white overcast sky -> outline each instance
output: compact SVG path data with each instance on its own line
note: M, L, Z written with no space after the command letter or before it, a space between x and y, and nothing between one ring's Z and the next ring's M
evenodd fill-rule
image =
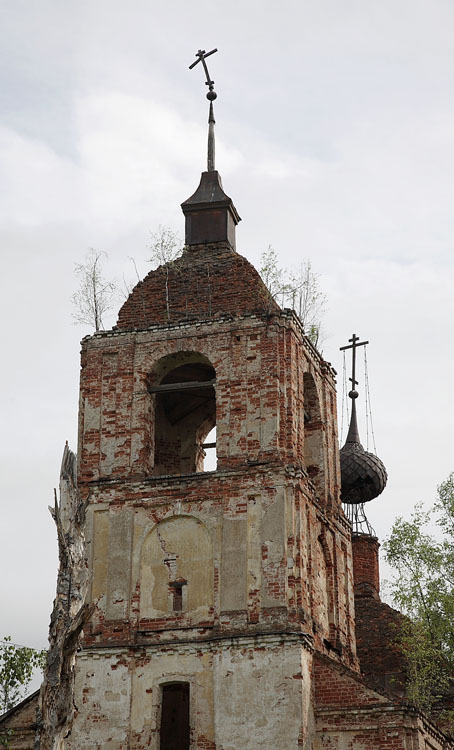
M207 104L201 69L187 70L197 48L220 48L210 60L210 72L216 83L217 166L243 220L237 230L237 250L257 265L261 252L272 243L285 267L310 257L328 299L324 353L342 377L342 359L338 350L354 332L370 340L368 359L377 452L388 468L389 482L384 495L369 506L369 517L381 540L386 537L397 514L408 515L417 500L433 501L437 486L453 469L453 375L454 101L454 5L451 0L280 0L205 1L109 0L2 0L0 36L0 242L2 263L1 472L1 600L0 637L9 633L18 644L45 646L57 565L55 531L48 511L66 438L75 449L78 396L79 340L91 330L73 325L70 298L77 285L73 270L91 246L109 252L109 274L133 279L132 256L145 275L149 233L162 223L184 234L180 205L196 188L205 160Z

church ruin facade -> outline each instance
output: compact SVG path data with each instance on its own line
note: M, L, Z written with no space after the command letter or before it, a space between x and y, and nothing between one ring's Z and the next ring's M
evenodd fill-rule
M355 593L377 600L377 544L358 537L355 570L351 527L342 510L334 371L307 339L295 313L278 308L254 268L235 251L234 233L238 215L215 170L203 173L198 190L183 206L186 219L186 247L180 260L152 272L138 285L120 311L116 328L83 339L77 481L82 496L90 496L87 527L93 617L85 630L77 664L74 722L66 746L72 749L224 750L314 748L442 748L444 736L397 697L371 688L361 675L355 633ZM216 426L216 469L204 472L205 440Z
M440 729L406 703L402 691L393 690L393 675L402 678L398 658L390 647L392 610L379 602L378 541L371 535L354 534L342 508L335 373L310 342L293 310L280 310L253 266L235 250L235 228L240 218L214 167L213 95L210 100L211 154L197 190L182 206L186 224L186 244L181 258L151 272L137 285L120 311L116 327L87 337L82 341L77 478L79 496L87 503L85 529L91 618L85 626L77 655L74 703L63 745L67 750L366 750L441 750L452 746ZM206 470L206 450L216 451L216 465ZM349 484L355 488L356 475L350 464Z

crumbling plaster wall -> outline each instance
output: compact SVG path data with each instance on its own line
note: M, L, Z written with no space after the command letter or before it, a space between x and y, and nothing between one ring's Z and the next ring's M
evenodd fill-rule
M191 747L207 750L255 750L259 748L311 748L315 724L313 715L310 674L312 656L310 648L296 636L281 635L212 642L199 645L185 644L116 651L86 651L78 659L75 695L83 695L82 704L67 747L88 750L159 749L159 731L162 685L174 681L188 682L190 686L190 709Z
M89 643L113 642L130 638L136 630L148 638L156 628L178 629L198 626L222 631L292 626L309 634L318 648L328 651L356 668L355 645L353 634L353 588L351 558L348 553L348 530L341 517L328 519L324 512L306 497L307 488L302 473L256 467L246 474L238 470L195 475L191 477L151 479L141 483L106 483L94 488L88 512L87 538L93 575L91 596L97 607L91 626L85 631ZM172 611L172 581L181 578L185 581L183 611ZM160 578L157 591L153 593L153 578L157 570L160 565ZM322 548L320 538L324 540L329 563L320 559ZM162 603L153 607L155 596ZM150 558L151 539L154 553Z

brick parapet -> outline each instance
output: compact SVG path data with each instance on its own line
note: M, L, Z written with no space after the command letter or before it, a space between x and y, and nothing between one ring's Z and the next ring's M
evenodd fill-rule
M316 729L321 749L331 750L332 744L340 735L347 733L353 748L357 743L364 750L403 750L409 748L423 750L429 747L433 750L452 750L454 745L453 741L413 707L389 702L385 704L362 706L358 704L340 708L316 708Z
M314 654L313 671L315 682L316 726L321 748L332 748L331 742L341 733L348 732L352 747L358 743L363 750L401 750L409 747L426 748L427 737L431 737L431 747L437 750L451 750L454 746L453 741L425 716L412 706L395 699L390 702L389 695L382 689L369 686L364 676L355 674L342 665L320 654Z

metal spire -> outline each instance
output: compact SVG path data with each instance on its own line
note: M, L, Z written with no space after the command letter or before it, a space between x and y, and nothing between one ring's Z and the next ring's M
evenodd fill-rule
M350 344L340 348L341 352L352 348L352 377L348 379L352 382L352 390L349 391L348 395L352 400L352 408L350 424L348 434L346 439L346 443L360 443L359 433L357 424L356 405L356 400L359 394L355 387L359 382L355 379L356 371L356 349L360 346L366 345L370 342L366 341L360 342L356 334L353 334L351 339L349 339Z
M206 80L205 84L210 88L206 96L210 103L208 123L209 124L208 133L207 168L207 172L215 171L215 135L214 128L215 122L213 105L213 101L217 98L217 94L214 90L214 81L210 79L206 62L206 58L216 52L217 52L217 47L209 52L200 49L196 54L197 59L189 66L189 70L193 68L201 61L205 72Z

